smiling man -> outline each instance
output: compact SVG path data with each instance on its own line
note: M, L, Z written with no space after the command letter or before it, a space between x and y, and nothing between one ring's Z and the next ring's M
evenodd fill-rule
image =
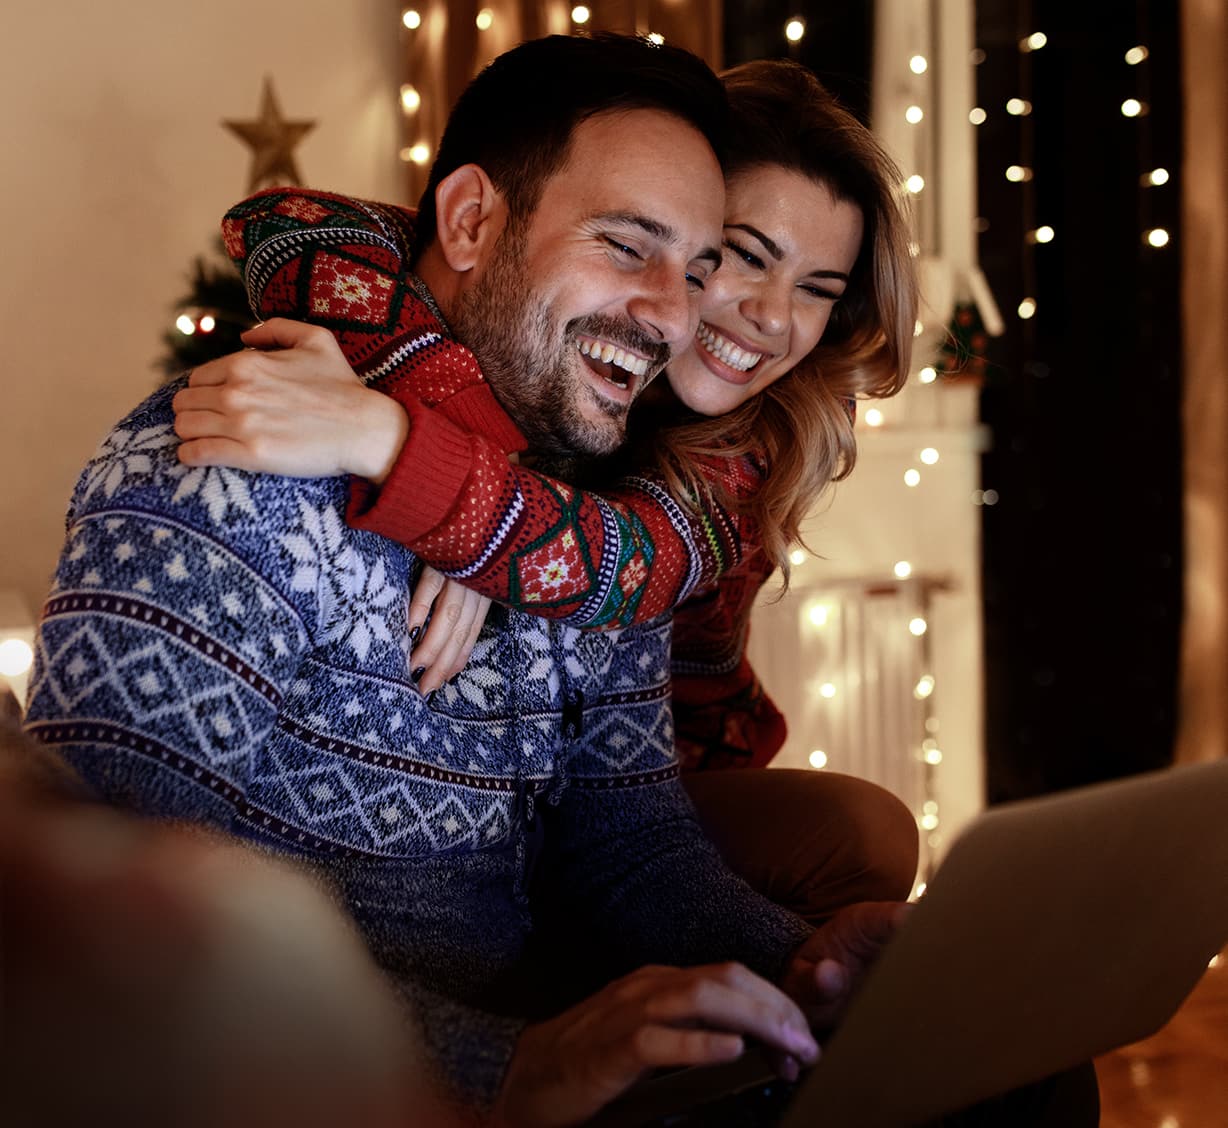
M466 671L428 701L406 675L406 593L418 562L405 548L345 525L346 484L334 478L290 479L180 463L171 404L210 390L180 382L158 391L113 430L81 477L71 504L68 538L44 612L26 719L29 732L61 753L104 800L147 814L205 822L308 864L332 880L375 957L413 1005L442 1082L468 1102L496 1107L503 1123L580 1123L651 1067L729 1060L751 1036L776 1052L787 1075L817 1054L801 1005L826 1006L809 927L732 877L702 834L678 781L669 718L669 625L663 619L634 630L590 634L507 610L492 614ZM448 397L447 374L428 359L455 335L469 346L533 452L574 457L605 453L621 440L628 405L696 329L699 291L717 263L724 194L716 155L724 102L718 80L693 56L630 38L553 38L522 45L488 67L457 102L430 178L412 257L395 222L368 233L372 242L415 266L378 297L391 323L424 304L435 312L430 329L365 358L373 386L396 390L398 349L427 350L413 390L520 443L467 393ZM547 1020L529 1023L515 999L534 909L529 878L543 848L557 872L602 992ZM247 263L249 278L283 263L273 210L263 257ZM312 294L343 323L351 284Z

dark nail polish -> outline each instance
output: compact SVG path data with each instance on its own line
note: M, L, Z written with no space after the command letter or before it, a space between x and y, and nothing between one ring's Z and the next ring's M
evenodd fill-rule
M419 666L411 672L411 680L415 685L418 683L425 672L426 668L425 666Z
M411 647L415 645L421 633L421 626L414 626L409 632L408 637Z

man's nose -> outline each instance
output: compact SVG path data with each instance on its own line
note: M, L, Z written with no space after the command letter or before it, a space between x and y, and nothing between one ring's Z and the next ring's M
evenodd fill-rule
M690 342L698 325L700 290L688 283L686 276L673 270L660 269L649 273L644 277L641 289L628 304L629 315L655 339L675 347L680 347Z

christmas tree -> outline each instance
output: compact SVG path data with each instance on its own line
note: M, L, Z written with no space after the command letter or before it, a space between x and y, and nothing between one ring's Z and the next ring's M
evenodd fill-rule
M157 365L169 380L186 370L244 347L239 334L256 323L242 280L218 236L210 256L197 256L190 272L191 290L174 304L174 326L162 335L166 350ZM259 117L252 121L222 123L253 149L248 188L249 194L265 187L302 183L292 151L315 122L284 120L270 79L265 80Z

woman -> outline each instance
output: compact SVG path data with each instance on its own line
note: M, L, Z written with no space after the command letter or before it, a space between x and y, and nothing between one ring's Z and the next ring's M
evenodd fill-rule
M356 387L349 371L335 385L341 395L332 407L304 407L295 375L269 413L235 407L216 388L195 384L175 398L183 462L313 474L355 472L380 485L356 482L350 522L408 544L423 559L484 596L583 627L618 627L648 619L675 608L674 695L679 750L684 769L764 765L783 743L784 722L762 690L745 657L745 640L753 596L778 566L784 574L801 519L827 486L853 469L852 400L895 394L907 376L917 302L899 174L869 133L806 70L786 62L756 61L724 75L733 124L727 164L725 263L708 281L695 349L670 361L667 389L649 389L654 402L638 408L624 465L638 468L619 489L603 495L577 491L510 462L518 436L509 434L501 444L465 432L463 424L496 415L471 354L422 326L431 319L406 272L411 237L400 209L279 189L252 198L227 215L227 245L244 270L254 305L264 317L323 317L359 374L380 375L395 398L397 365L433 364L434 409L400 396L399 405L373 391L360 391L375 416L339 406L355 403ZM863 782L810 773L753 773L756 781L693 770L688 783L709 832L732 866L765 893L814 921L854 899L901 899L908 891L917 843L911 816L893 798ZM421 688L431 692L456 665L477 627L449 631L451 650L441 660L429 634L410 657ZM463 467L439 485L441 470L424 445L444 432L467 452ZM286 341L283 322L258 328L246 340L259 348ZM378 293L380 316L355 317L354 290ZM533 519L501 522L513 498L527 506ZM460 614L479 627L486 608L470 596ZM747 823L755 826L757 857L740 857ZM411 613L415 627L426 619L421 582ZM804 838L823 802L823 834ZM348 299L341 316L333 302L340 286ZM805 873L784 861L787 856L806 857ZM415 467L436 471L430 490Z

